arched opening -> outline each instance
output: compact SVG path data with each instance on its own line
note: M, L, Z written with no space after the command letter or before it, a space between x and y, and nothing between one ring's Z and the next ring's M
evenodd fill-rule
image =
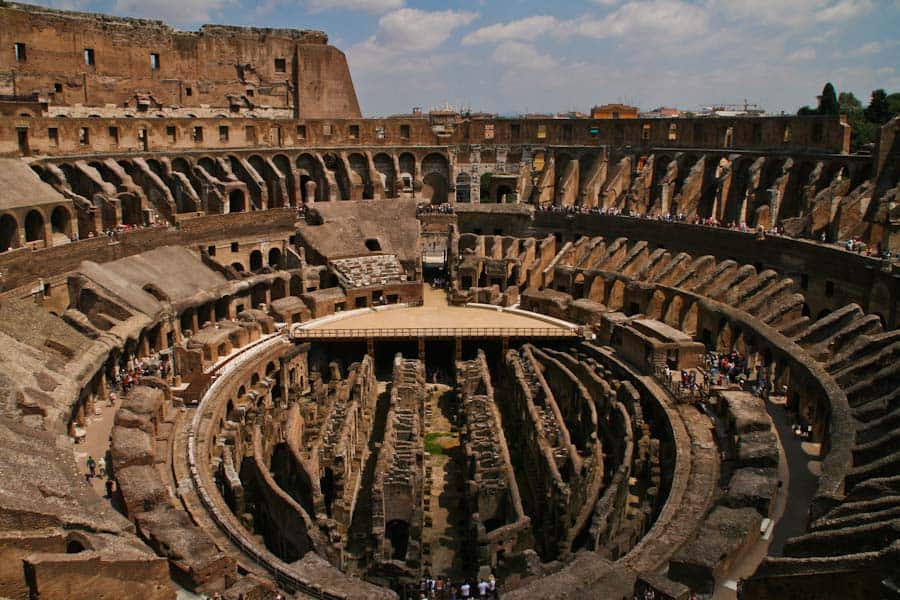
M414 185L416 174L416 163L414 155L410 153L404 153L400 155L398 160L399 164L400 172L399 176L402 186L404 192L412 193L414 190Z
M80 541L73 539L69 539L66 543L66 554L75 554L83 552L87 549L85 547Z
M62 234L67 238L71 238L71 219L69 211L63 206L58 206L51 212L51 227L53 234Z
M661 319L664 305L666 300L665 294L659 290L655 290L652 296L648 308L647 306L646 314L648 318L657 320Z
M171 163L173 171L181 173L188 176L191 174L191 170L190 165L186 159L182 158L175 158ZM148 161L152 169L154 164L159 164L155 161ZM163 174L156 170L158 169L153 169L159 175Z
M385 535L391 544L391 559L405 561L409 543L410 525L406 521L398 520L393 520L388 523L386 527Z
M380 243L377 239L373 238L365 239L365 245L368 250L372 252L378 252L382 250Z
M467 203L471 201L471 176L467 173L459 173L456 178L456 201Z
M359 182L362 186L362 199L374 199L374 188L369 173L369 166L367 158L361 154L357 153L349 154L348 161L352 173L359 178Z
M495 201L498 203L511 202L513 195L513 191L511 187L507 185L499 185L496 190L496 194Z
M373 156L373 163L376 171L380 177L386 198L395 198L397 194L396 183L396 173L393 160L388 154L380 153Z
M9 249L14 248L18 245L18 224L13 216L9 214L4 214L0 219L0 251L5 251Z
M424 200L428 201L432 204L443 204L447 202L448 192L448 188L446 179L442 174L436 173L429 173L423 180L423 185L421 195Z
M282 259L282 254L280 248L271 248L268 253L268 264L273 268L277 269L281 267Z
M242 263L238 262L234 262L230 265L237 271L240 272L244 272L244 267Z
M229 213L243 212L245 209L245 197L242 190L233 190L229 195Z
M319 162L311 154L302 154L296 160L296 165L300 179L300 191L297 197L305 203L311 203L328 199L327 190L325 187L325 178Z
M253 250L250 255L250 271L256 271L262 268L263 264L262 252L259 250Z
M44 217L36 210L32 210L26 215L25 222L25 226L26 242L31 242L44 240Z
M273 157L272 161L280 175L282 175L288 200L291 206L295 206L297 202L297 193L292 175L292 171L290 161L286 156L280 154Z
M286 297L287 293L287 284L285 279L279 278L273 281L271 291L271 296L272 300L280 299Z
M449 164L447 158L440 154L433 153L426 156L422 161L423 185L421 194L422 198L434 204L441 204L447 201L449 185Z
M351 200L350 180L347 172L344 163L339 156L333 153L328 153L323 156L323 161L326 169L331 172L337 184L340 200Z

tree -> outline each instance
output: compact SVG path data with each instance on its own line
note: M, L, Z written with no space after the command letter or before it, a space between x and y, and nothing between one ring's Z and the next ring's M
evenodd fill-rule
M863 108L861 101L851 92L841 92L838 96L838 102L841 115L842 114L850 114L856 112L862 112Z
M887 99L887 95L884 89L875 89L872 93L869 105L865 110L865 116L868 121L877 124L884 124L889 120L891 115Z
M900 113L900 93L894 93L887 96L887 101L889 110L891 117L895 116Z
M817 114L826 115L839 115L839 106L837 96L834 87L829 81L824 87L822 93L819 99Z

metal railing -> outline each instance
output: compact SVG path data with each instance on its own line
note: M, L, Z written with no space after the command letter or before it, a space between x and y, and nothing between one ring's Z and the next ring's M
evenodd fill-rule
M505 337L524 338L557 338L576 337L580 334L575 330L564 328L523 328L484 327L480 328L345 328L323 329L294 329L291 333L292 339L335 339L339 338L348 339L407 339L430 338L501 338Z

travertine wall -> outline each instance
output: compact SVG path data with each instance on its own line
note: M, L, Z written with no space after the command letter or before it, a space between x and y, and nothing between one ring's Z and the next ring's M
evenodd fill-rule
M259 105L289 110L289 116L327 117L359 116L359 107L344 54L327 43L327 35L316 30L258 29L206 25L197 32L180 32L158 21L119 18L102 15L58 11L11 3L0 4L0 20L5 24L0 34L0 46L10 50L0 54L0 93L10 95L38 94L55 105L72 105L128 107L136 112L150 112L169 107L221 107L238 111ZM24 59L19 61L12 50L15 44L24 44ZM159 58L154 69L151 54Z

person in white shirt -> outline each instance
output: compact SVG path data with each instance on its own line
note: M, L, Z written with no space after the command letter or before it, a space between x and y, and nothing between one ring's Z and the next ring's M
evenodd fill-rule
M464 581L460 587L461 595L463 599L468 599L470 596L470 586L468 582Z

